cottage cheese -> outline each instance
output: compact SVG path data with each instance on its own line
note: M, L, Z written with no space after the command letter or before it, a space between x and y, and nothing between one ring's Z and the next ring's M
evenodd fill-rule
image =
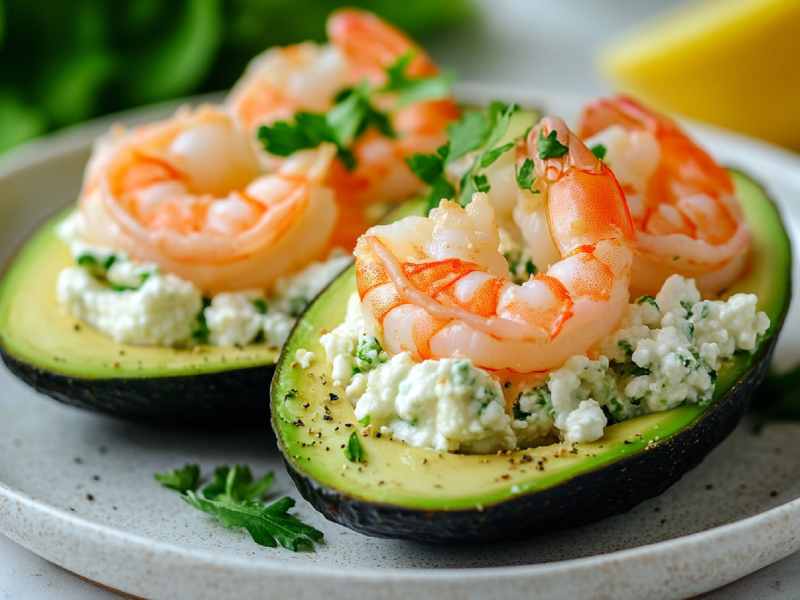
M334 378L342 382L359 418L369 415L373 429L413 445L441 450L480 453L536 445L554 437L567 442L590 442L600 439L607 424L640 415L666 410L684 403L704 403L712 399L719 367L737 351L751 351L770 325L767 315L756 310L757 298L751 294L737 294L725 301L701 300L693 281L673 274L655 298L644 297L629 305L620 329L600 344L592 357L574 356L512 399L504 399L500 383L465 359L430 360L416 364L407 352L388 358L375 337L366 336L357 293L350 298L345 321L321 339L329 363L333 366Z
M57 281L57 299L68 313L101 331L119 343L169 346L184 343L190 338L196 317L202 306L201 294L191 283L169 274L157 274L150 276L137 290L114 291L99 281L86 270L79 267L62 269Z
M55 231L69 246L77 265L60 272L57 288L57 297L63 309L71 315L86 322L118 342L143 345L178 346L201 342L213 345L245 345L261 341L271 347L281 347L288 337L299 315L311 300L350 262L350 258L338 250L333 252L327 261L311 263L302 271L277 279L272 296L267 297L261 290L220 293L205 301L201 293L192 283L170 274L162 274L157 265L133 261L123 253L85 243L82 216L76 211L62 221Z

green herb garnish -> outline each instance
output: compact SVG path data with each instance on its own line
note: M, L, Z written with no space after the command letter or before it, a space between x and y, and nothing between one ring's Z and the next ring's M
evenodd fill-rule
M488 113L476 112L467 113L457 122L450 125L447 130L450 140L433 154L417 154L405 160L411 171L431 188L428 198L429 202L429 210L438 206L441 198L456 199L463 207L471 202L472 194L477 191L487 192L491 189L487 177L479 172L492 164L504 153L513 148L513 143L497 146L507 131L512 116L519 108L516 104L508 105L495 101L490 104ZM463 175L460 182L460 192L457 199L455 187L445 178L446 167L472 152L479 150L483 148L477 155L469 169Z
M516 175L516 179L519 189L533 193L539 193L539 190L533 190L533 184L536 179L533 174L534 170L534 163L532 159L526 158L521 167L515 166Z
M323 539L323 533L287 513L296 504L292 498L285 497L270 505L264 506L259 502L274 483L274 473L270 472L254 481L250 467L237 465L232 468L224 466L215 469L215 479L202 490L202 497L195 493L200 481L200 468L196 465L187 465L183 469L175 471L171 474L155 475L156 479L165 486L181 492L183 499L192 506L206 513L217 517L220 523L226 527L244 527L258 545L270 547L280 545L293 551L313 548L314 543Z
M538 154L540 159L544 160L562 157L569 152L569 147L562 144L557 140L557 133L554 129L545 137L542 129L540 132L538 143Z
M387 68L388 81L384 87L376 89L371 87L366 79L351 89L342 90L336 97L334 106L325 114L300 111L294 115L294 122L280 121L259 127L258 137L267 152L279 156L288 156L300 150L318 147L323 141L337 145L337 155L348 170L354 169L357 163L351 150L356 140L372 127L386 137L397 137L388 115L375 107L374 100L379 94L398 93L397 107L448 96L454 78L451 73L436 77L424 78L409 78L405 72L413 57L413 53L407 53L399 58L393 65Z
M351 462L365 462L365 454L362 445L356 432L352 432L344 450L345 457Z
M646 295L641 297L636 301L637 305L643 305L644 303L648 303L655 307L660 314L660 308L653 297L648 295Z
M285 497L269 506L263 506L257 503L248 503L237 505L204 499L190 491L182 496L185 501L199 510L217 517L221 524L228 528L235 527L244 527L257 544L268 547L276 547L278 543L285 548L294 551L313 548L314 543L323 539L323 533L313 527L302 522L298 518L288 514L288 510L295 506L295 500L289 497Z
M589 149L595 156L599 160L603 160L607 153L607 148L602 144L598 144Z
M184 493L188 491L196 491L200 482L200 467L195 464L187 464L181 469L176 469L171 473L155 474L154 477L162 486Z

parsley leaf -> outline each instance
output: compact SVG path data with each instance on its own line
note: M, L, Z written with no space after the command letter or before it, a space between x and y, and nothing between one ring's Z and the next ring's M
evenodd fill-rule
M286 121L276 121L271 126L262 125L258 131L258 138L264 145L265 150L271 154L279 156L288 156L300 150L314 148L327 141L338 144L337 133L328 122L325 115L306 112L301 111L295 114L295 120L293 124Z
M162 486L184 493L188 491L194 491L198 488L200 481L200 469L198 465L194 464L187 464L181 469L176 469L171 473L155 474L154 477Z
M605 145L601 144L594 145L590 150L595 156L599 160L603 160L607 153L607 149Z
M351 462L365 462L365 454L357 433L356 432L352 432L349 438L346 446L344 450L345 457Z
M292 498L285 497L266 507L258 502L274 483L274 473L270 472L254 482L250 467L237 465L232 468L224 466L215 469L215 480L203 489L201 498L195 492L200 482L200 468L196 465L188 465L170 474L158 474L154 477L163 485L181 492L183 499L195 508L217 517L221 524L227 527L244 527L257 544L269 547L280 545L293 551L313 548L313 544L323 539L323 533L287 513L296 504Z
M513 418L516 420L524 420L532 415L532 413L523 411L521 408L520 402L522 394L520 394L517 398L513 406Z
M540 132L538 143L538 152L540 159L545 160L553 158L559 158L569 152L569 147L562 144L557 140L557 133L554 129L545 137L542 129Z
M380 92L399 92L398 107L405 106L423 101L443 98L449 96L455 76L453 72L448 71L437 77L411 78L405 73L414 56L413 50L404 54L392 65L386 69L388 80Z
M446 166L451 164L470 153L483 148L475 158L469 169L463 174L460 184L461 191L457 200L462 206L466 206L471 200L474 191L488 192L490 188L487 176L478 173L478 171L491 165L504 153L512 149L515 144L509 143L496 147L507 131L512 116L519 108L517 104L508 105L495 101L490 104L488 113L476 112L466 113L459 121L448 126L447 131L450 141L432 154L416 154L406 161L413 173L432 188L428 196L429 210L438 206L442 198L452 199L457 195L454 186L446 179L445 172Z
M459 204L465 206L471 202L473 193L477 191L486 192L490 190L487 177L478 175L476 171L480 168L486 168L498 159L500 155L513 147L513 142L495 149L496 144L502 139L507 130L512 116L520 107L516 104L508 105L495 101L490 104L488 120L492 124L486 135L482 150L475 159L471 167L462 177L460 195L458 199Z
M429 154L416 153L410 157L406 158L406 162L412 172L425 183L431 186L428 196L428 211L438 206L442 198L452 198L455 194L455 189L445 176L445 162L450 153L450 142L439 147L435 153Z
M275 477L271 471L255 482L249 466L236 465L232 468L225 466L215 468L215 480L203 488L202 492L204 497L211 500L232 504L261 500L274 483Z
M226 527L242 527L246 529L257 544L269 547L276 547L278 543L285 548L294 551L313 548L313 544L323 539L323 533L311 526L304 523L286 512L296 504L292 498L286 497L268 506L263 506L257 503L230 504L225 502L200 498L191 490L181 497L192 506L204 512L216 516L221 524Z
M446 131L450 139L450 152L446 163L451 164L469 153L480 148L484 144L490 135L493 123L489 116L481 112L471 112L465 114L459 121L448 126Z
M522 166L521 167L515 166L516 175L516 179L519 189L526 191L530 191L533 193L539 193L538 189L533 191L532 186L536 179L533 174L534 170L534 163L532 159L526 158Z

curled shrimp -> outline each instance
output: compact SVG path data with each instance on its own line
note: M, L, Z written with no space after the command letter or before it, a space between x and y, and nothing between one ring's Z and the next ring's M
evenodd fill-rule
M277 277L302 267L328 249L337 210L332 191L322 185L336 150L331 144L292 155L275 174L263 175L249 140L235 119L223 110L204 105L196 110L180 109L171 119L126 132L120 127L98 143L87 170L79 202L87 242L120 250L139 261L157 263L163 270L187 279L207 293L254 288L268 289Z
M620 96L612 99L599 98L586 104L577 131L589 144L602 143L607 149L606 160L623 186L637 233L632 292L655 294L669 275L676 273L696 279L697 287L705 293L718 293L738 278L745 266L750 234L734 195L734 187L728 172L692 141L673 121L642 106L629 98Z
M634 231L622 191L612 173L555 116L542 119L519 148L534 160L539 192L547 208L552 238L562 258L544 274L536 275L520 286L508 281L508 264L498 250L499 236L492 208L485 194L477 193L466 209L444 199L428 218L408 217L391 225L374 227L361 237L355 250L358 289L368 329L382 335L388 352L409 351L415 360L463 356L482 368L528 373L556 368L572 355L586 353L590 347L616 329L627 306ZM538 133L556 131L559 141L570 148L562 158L539 159Z
M386 69L407 53L413 53L405 74L412 78L436 76L440 70L420 47L403 33L369 12L349 8L334 12L328 19L327 28L330 45L318 46L310 43L269 50L255 59L230 94L227 103L240 117L248 130L255 132L258 126L292 118L297 111L325 112L332 107L337 93L367 78L375 88L382 86L387 80ZM452 98L424 101L394 110L393 94L384 94L378 101L381 107L390 110L390 122L398 135L396 139L389 138L372 129L358 138L352 151L356 161L356 168L349 172L339 160L334 161L326 184L336 191L337 199L344 208L341 226L348 227L353 220L363 223L358 217L364 206L377 202L399 202L422 190L423 184L407 167L404 159L415 153L430 153L446 141L445 127L459 117L459 110ZM265 157L267 166L275 165L276 157ZM364 233L365 225L356 234Z

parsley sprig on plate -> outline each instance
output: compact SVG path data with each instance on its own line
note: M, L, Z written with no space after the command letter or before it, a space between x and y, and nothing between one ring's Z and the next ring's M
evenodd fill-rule
M215 469L214 480L203 488L201 496L196 493L201 481L200 469L198 465L187 464L184 468L168 473L155 475L155 479L164 486L180 492L185 501L196 508L214 516L226 527L241 527L246 529L257 544L275 548L278 544L292 551L313 548L314 543L323 539L323 533L287 512L296 505L294 499L287 496L265 507L261 502L274 483L274 473L270 472L256 481L249 467L236 465L232 468L224 466Z
M511 118L519 109L518 105L492 101L487 112L468 112L461 119L447 128L449 141L431 154L418 153L406 159L408 166L420 179L431 187L428 197L429 209L437 207L442 198L454 199L463 206L468 205L476 191L487 192L491 189L486 175L479 172L492 164L504 153L513 148L513 142L498 145L507 131ZM471 165L461 178L458 195L455 188L446 178L446 168L468 154L478 151Z
M267 152L279 156L288 156L300 150L314 148L325 142L336 144L338 155L348 170L355 169L356 163L352 150L355 141L372 127L382 135L391 138L397 137L388 114L375 106L375 99L382 95L393 94L397 97L394 107L398 108L420 102L449 96L454 77L452 73L426 78L412 78L407 75L407 69L413 57L413 51L400 57L395 63L386 69L387 81L383 87L373 88L366 79L353 88L343 90L336 96L334 106L325 114L301 111L295 114L294 121L279 121L259 128L258 137Z

